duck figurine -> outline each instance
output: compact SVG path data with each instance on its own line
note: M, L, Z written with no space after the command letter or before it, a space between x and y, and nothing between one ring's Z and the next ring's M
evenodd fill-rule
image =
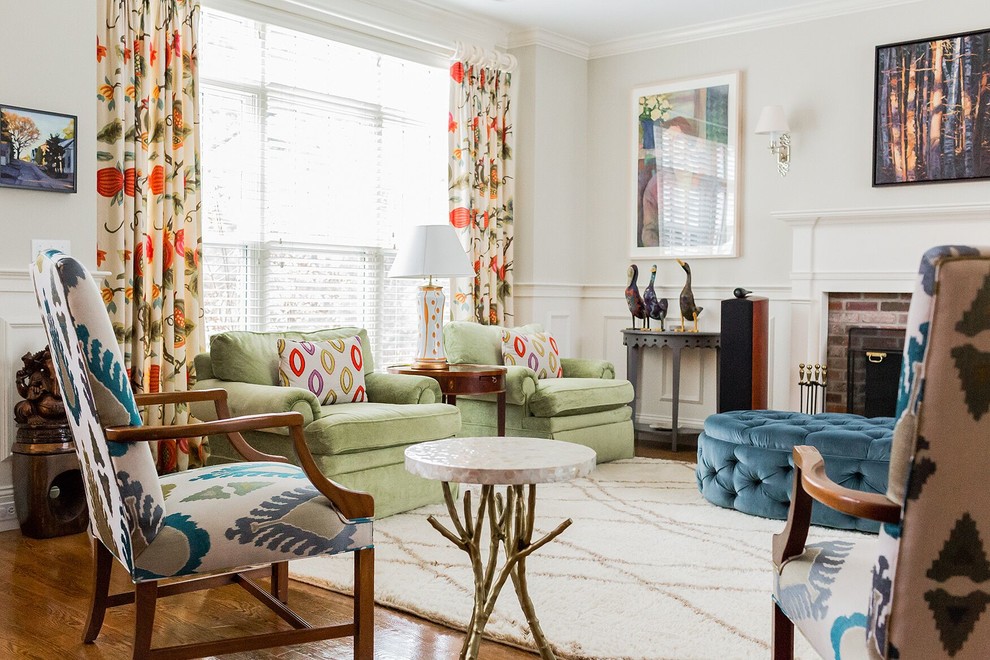
M680 294L681 332L685 331L685 319L692 319L694 323L693 332L698 332L698 318L703 308L696 305L694 295L692 289L692 274L689 264L679 259L676 260L685 272L687 277L686 282Z
M654 288L657 268L654 264L651 269L651 279L643 294L643 299L647 314L646 323L647 330L650 328L650 319L660 320L660 331L665 331L664 321L668 308L668 302L666 298L658 298Z
M628 308L632 316L632 329L636 330L636 318L646 321L646 310L644 301L639 291L637 283L638 277L638 268L635 264L631 264L627 272L630 282L625 291L625 296Z

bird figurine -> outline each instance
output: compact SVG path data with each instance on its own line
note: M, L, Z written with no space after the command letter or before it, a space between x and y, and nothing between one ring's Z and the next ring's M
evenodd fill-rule
M681 332L685 331L685 319L692 319L694 322L693 332L698 332L698 318L703 308L696 305L694 295L691 287L692 281L692 276L689 264L679 259L676 260L685 272L687 277L686 282L680 294Z
M650 327L650 319L660 320L660 331L665 331L664 321L668 308L668 302L666 298L658 298L654 288L657 268L654 264L651 269L651 278L649 283L644 292L643 297L647 315L646 324L648 330Z
M644 302L637 285L638 275L638 268L635 264L631 264L627 272L630 282L625 291L625 296L628 308L632 316L632 329L636 330L636 318L643 319L645 324L646 317L646 310Z
M746 289L742 287L738 287L733 290L733 294L735 298L742 299L747 297L752 291Z

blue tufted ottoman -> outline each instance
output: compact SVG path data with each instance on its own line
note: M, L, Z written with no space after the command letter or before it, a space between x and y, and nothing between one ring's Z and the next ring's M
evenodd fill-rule
M697 482L702 495L712 503L753 515L786 520L792 486L792 446L809 445L817 448L826 460L826 472L831 479L847 488L879 493L886 492L891 442L895 420L891 417L869 418L851 414L827 413L814 415L774 410L747 410L715 414L708 417L698 441ZM812 514L812 524L838 528L877 532L879 523L846 515L815 502Z

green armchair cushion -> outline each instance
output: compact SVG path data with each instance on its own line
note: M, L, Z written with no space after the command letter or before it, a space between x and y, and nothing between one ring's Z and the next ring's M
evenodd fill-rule
M591 413L622 407L630 403L635 395L632 386L627 380L588 378L558 378L540 380L535 391L529 398L529 412L535 417L552 417Z
M232 331L214 335L210 340L210 350L212 374L223 380L268 385L277 385L279 360L276 342L278 338L312 341L347 338L360 335L363 347L371 347L366 330L355 327L341 327L310 332L267 332ZM372 351L367 349L364 353L364 374L369 374L374 371Z
M417 405L350 403L323 407L321 417L306 427L307 443L314 454L326 454L335 455L379 449L450 437L460 431L460 415L456 407L438 403Z
M503 328L499 326L488 326L466 321L453 321L445 324L443 331L445 352L450 363L459 364L502 365L503 361L501 350L501 335ZM523 334L533 333L542 331L542 327L538 323L514 328L504 328Z

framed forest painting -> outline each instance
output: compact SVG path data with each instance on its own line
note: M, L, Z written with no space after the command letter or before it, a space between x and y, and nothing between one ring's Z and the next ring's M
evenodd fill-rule
M876 48L876 72L874 120L873 185L969 180L990 178L990 29L881 46Z

